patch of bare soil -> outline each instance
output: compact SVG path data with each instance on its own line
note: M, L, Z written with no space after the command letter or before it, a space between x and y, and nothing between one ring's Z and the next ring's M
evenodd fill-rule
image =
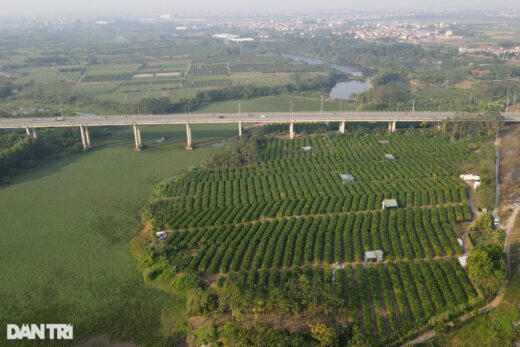
M208 321L208 319L202 316L193 316L188 318L188 320L193 330L196 330L204 326Z
M471 81L465 80L467 81L458 82L460 83L455 84L455 87L459 89L466 90L473 89L477 83Z

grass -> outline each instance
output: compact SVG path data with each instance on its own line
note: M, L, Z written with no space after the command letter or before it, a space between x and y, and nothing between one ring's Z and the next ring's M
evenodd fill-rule
M517 218L515 228L512 235L511 244L512 276L507 290L503 299L497 308L474 319L453 332L438 338L433 342L435 345L448 346L513 346L514 342L520 340L520 327L518 324L520 320L520 218Z
M241 112L245 113L250 112L289 112L290 103L291 97L288 95L278 95L274 96L268 96L241 100ZM238 100L229 100L231 101L216 102L204 107L197 111L203 113L231 113L238 112ZM293 97L294 112L302 112L306 111L311 112L319 112L320 108L320 98L300 97ZM323 103L325 111L334 111L339 112L339 101L327 101Z
M2 279L0 283L0 326L9 323L73 323L76 344L92 335L107 335L116 340L136 342L143 345L170 345L175 336L165 337L161 334L172 327L185 327L186 323L172 314L178 305L173 297L146 287L129 250L130 241L140 228L139 211L148 199L151 189L159 180L182 172L215 154L219 150L210 146L212 142L235 135L235 128L203 125L193 128L194 142L203 145L193 151L185 151L184 129L180 126L162 127L142 127L143 142L152 144L150 148L138 153L132 150L133 135L129 129L119 129L101 143L95 139L93 152L73 155L52 162L12 179L12 185L0 187L0 261L2 265ZM153 145L153 140L163 136L169 137L165 143Z

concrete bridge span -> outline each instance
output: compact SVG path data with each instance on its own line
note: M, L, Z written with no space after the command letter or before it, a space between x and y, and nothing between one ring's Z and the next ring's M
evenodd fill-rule
M291 139L295 137L294 123L339 122L338 132L345 133L346 122L388 122L388 128L391 132L395 131L398 122L441 122L445 120L464 121L494 121L477 115L459 115L447 112L357 112L327 113L258 113L236 114L180 114L158 115L153 114L135 115L91 115L78 117L38 118L0 118L0 129L26 129L27 136L37 138L37 128L79 127L84 149L87 150L92 146L88 127L99 126L132 126L134 131L135 150L140 150L143 146L141 138L140 125L158 125L181 124L186 125L186 148L191 149L193 145L191 130L192 124L237 124L239 136L242 136L242 123L257 123L270 124L283 123L289 125L289 135ZM520 114L512 113L503 113L502 122L520 122Z

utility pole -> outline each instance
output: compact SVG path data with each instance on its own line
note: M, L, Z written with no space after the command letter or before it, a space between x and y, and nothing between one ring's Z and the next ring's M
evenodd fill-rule
M413 99L412 110L412 112L415 112L415 99Z
M505 112L508 113L509 109L509 95L507 98L506 104L506 108Z
M238 106L238 113L240 116L241 112L241 102L239 99Z
M324 111L324 98L322 94L320 104L320 113L323 113Z

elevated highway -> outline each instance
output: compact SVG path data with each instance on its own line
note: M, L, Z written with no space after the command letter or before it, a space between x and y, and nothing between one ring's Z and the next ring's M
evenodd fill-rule
M447 112L357 112L325 113L266 113L224 114L219 113L209 114L177 114L159 115L153 114L131 115L90 115L74 117L42 118L0 118L0 129L25 129L28 136L37 137L37 128L79 127L85 151L91 146L90 136L87 127L100 126L133 126L136 150L142 148L140 125L161 125L186 124L187 149L192 149L191 124L227 124L234 123L238 125L238 134L242 136L242 123L284 123L289 124L289 136L294 139L294 123L339 122L339 132L344 133L347 122L388 122L390 131L395 131L397 122L440 122L447 119L463 121L482 121L487 119L477 115L459 115ZM512 113L505 113L501 115L504 122L520 122L520 114Z

